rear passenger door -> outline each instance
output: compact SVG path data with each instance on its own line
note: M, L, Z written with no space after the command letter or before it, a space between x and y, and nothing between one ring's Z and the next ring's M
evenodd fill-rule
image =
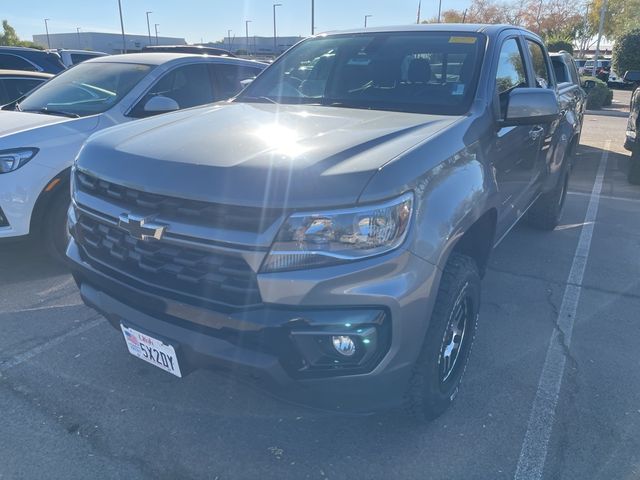
M537 136L538 140L537 145L532 145L536 150L536 154L532 183L529 188L533 193L539 190L538 185L546 175L549 163L551 162L553 139L558 121L553 122L543 123L530 126L530 134ZM557 92L555 77L552 73L552 66L549 57L541 43L536 39L526 36L525 41L529 54L530 68L534 76L535 83L535 87L547 89ZM561 102L561 115L566 115L572 107L569 102L565 102L564 107Z
M215 101L225 100L237 95L243 88L242 81L254 78L263 70L258 67L220 63L213 63L209 65L211 74L215 80L216 96Z
M530 199L528 187L534 179L537 155L541 139L530 125L499 127L490 146L488 155L493 165L499 190L499 196L501 204L498 229L500 234L509 229L526 208ZM517 34L503 40L495 73L495 94L499 103L500 117L504 119L510 92L518 88L526 88L532 86L527 67L527 57L521 39Z

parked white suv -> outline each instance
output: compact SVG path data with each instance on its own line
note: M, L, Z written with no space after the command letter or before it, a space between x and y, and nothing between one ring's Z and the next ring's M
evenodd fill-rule
M240 92L242 80L254 77L265 68L266 64L234 58L181 54L149 53L109 56L89 60L62 73L26 96L16 106L17 111L0 111L0 239L19 237L34 233L43 239L48 251L55 255L63 254L67 242L66 213L69 203L69 175L71 166L83 143L91 134L108 127L140 118L226 99Z

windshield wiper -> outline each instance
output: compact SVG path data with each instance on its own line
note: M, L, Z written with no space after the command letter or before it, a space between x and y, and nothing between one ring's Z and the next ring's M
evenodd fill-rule
M369 110L373 108L369 105L365 104L352 103L340 101L329 101L327 102L323 102L321 105L325 106L342 108L365 109Z
M80 115L70 112L55 110L49 109L45 107L45 108L30 110L20 110L24 112L37 113L41 113L45 114L63 116L71 118L80 118Z
M266 96L253 97L249 96L245 96L238 99L240 101L245 101L245 100L250 102L253 101L260 101L264 103L269 103L278 104L278 102L271 98Z

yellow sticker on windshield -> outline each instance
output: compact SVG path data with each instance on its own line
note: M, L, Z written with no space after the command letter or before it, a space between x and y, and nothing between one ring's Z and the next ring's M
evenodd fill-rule
M449 40L449 44L450 43L474 44L476 42L477 38L473 36L451 36Z

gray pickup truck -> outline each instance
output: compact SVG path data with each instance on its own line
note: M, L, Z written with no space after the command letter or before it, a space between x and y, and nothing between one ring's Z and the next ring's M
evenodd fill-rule
M83 147L74 166L67 255L83 299L121 331L130 353L179 377L196 368L227 367L290 400L346 411L374 411L401 406L420 419L440 415L456 397L476 332L481 282L492 249L524 215L534 225L550 231L558 224L566 193L570 155L580 135L570 110L561 112L552 63L538 35L510 26L422 25L397 28L375 28L319 35L300 42L267 68L236 99L111 128L93 136Z

